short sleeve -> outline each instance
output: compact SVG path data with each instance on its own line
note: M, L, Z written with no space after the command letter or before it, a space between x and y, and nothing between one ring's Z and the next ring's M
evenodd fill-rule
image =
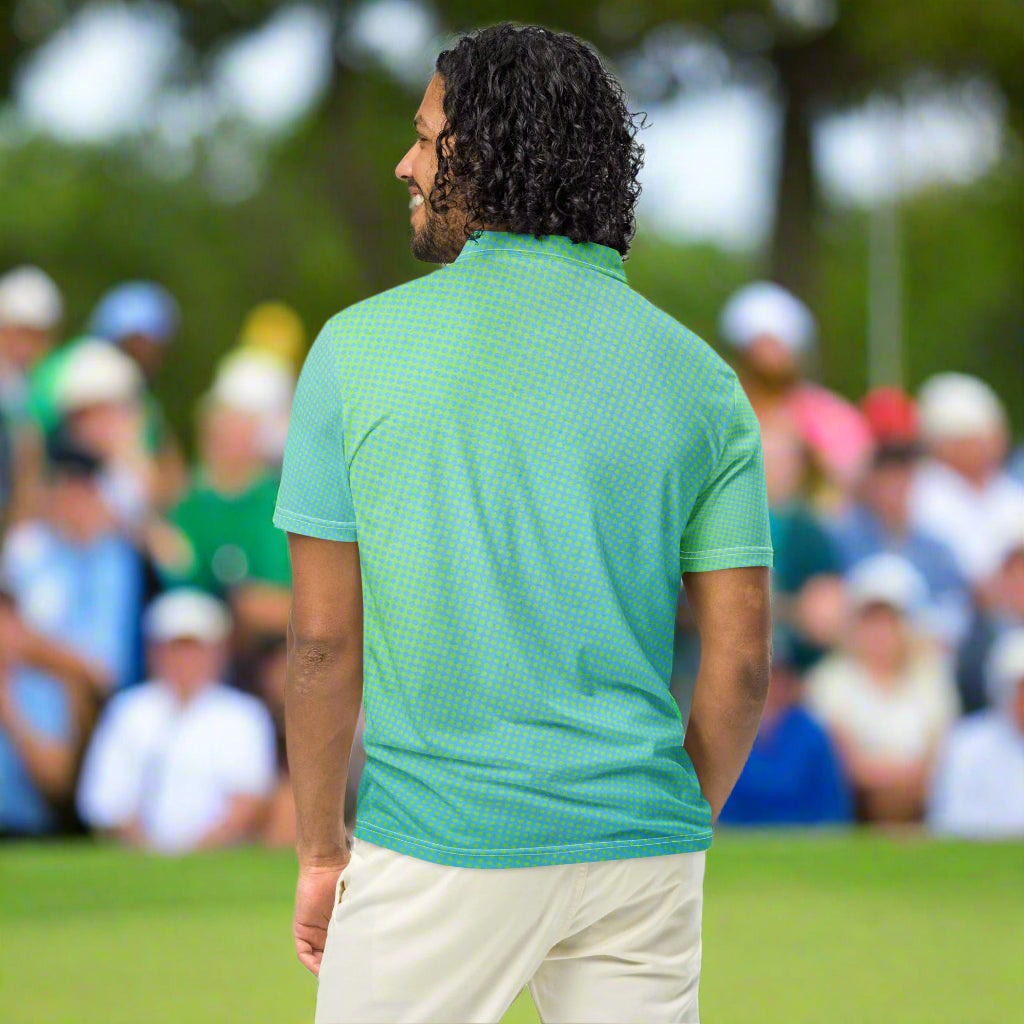
M276 508L273 519L275 525L284 530L326 540L354 541L358 538L346 464L342 428L341 378L336 359L337 319L327 322L310 351L299 379L292 408Z
M752 566L772 566L772 551L760 430L755 414L737 380L733 375L731 401L717 461L694 503L680 544L680 565L683 572L705 571Z

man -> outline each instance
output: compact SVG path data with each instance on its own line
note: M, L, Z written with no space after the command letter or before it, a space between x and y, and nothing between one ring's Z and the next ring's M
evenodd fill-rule
M842 557L844 572L848 573L858 564L868 558L886 551L903 556L926 580L929 596L926 613L926 626L946 646L955 647L964 636L969 624L971 594L949 546L911 523L909 501L915 473L920 461L917 445L906 442L891 442L877 446L870 467L858 487L857 500L834 525L834 535Z
M940 756L929 801L928 822L933 830L947 834L986 839L1024 837L1024 627L1005 633L994 647L988 663L988 679L990 708L969 716L954 727Z
M128 843L169 852L223 846L254 838L261 825L275 781L275 745L270 714L256 698L221 684L231 620L224 605L200 591L184 588L158 597L148 608L145 621L153 680L117 696L104 713L87 752L78 791L78 809L85 822Z
M275 522L290 534L294 586L287 688L287 737L297 813L300 868L294 929L299 959L319 976L318 1021L497 1021L526 983L544 1020L696 1021L703 869L714 822L752 746L766 693L770 642L768 567L772 563L757 422L732 371L702 342L628 288L621 264L631 239L641 153L621 89L593 52L571 36L504 24L464 37L442 54L414 121L417 139L395 170L409 188L413 254L446 268L359 304L331 319L307 358L294 405ZM674 617L681 571L705 647L686 737L669 685ZM366 755L350 860L342 819L346 764L364 694Z
M968 630L958 652L957 665L957 679L965 711L972 712L980 710L988 705L987 666L994 647L1000 637L1009 632L1024 629L1024 518L1006 527L998 570L974 606Z
M927 597L927 584L911 564L899 555L884 553L863 560L848 577L850 612L844 646L818 663L806 677L806 704L830 730L855 791L861 816L869 821L900 822L919 820L936 751L960 709L950 661L917 625Z
M984 586L998 568L1007 523L1024 522L1024 487L1003 469L1010 441L1006 413L998 396L986 383L973 376L947 372L927 379L917 395L922 435L931 456L916 475L910 499L911 519L916 526L942 540L950 547L964 576L974 586Z
M866 421L860 411L838 395L804 378L803 365L815 346L816 326L808 306L779 285L760 280L737 290L723 308L720 319L720 334L736 350L739 376L759 420L764 440L797 437L810 454L815 467L839 493L824 497L834 499L842 495L859 474L870 452L870 435Z
M139 663L138 626L142 607L144 581L141 561L135 549L119 531L102 489L103 462L96 454L61 433L49 439L45 515L22 522L8 532L3 549L2 566L26 622L48 638L67 645L103 679L107 691L137 682Z
M63 314L63 299L54 281L37 266L21 266L0 276L0 526L34 513L39 497L41 470L43 460L40 441L29 414L29 381L34 368L46 357L56 340Z
M233 358L218 375L211 390L201 404L199 416L199 465L186 495L168 517L179 537L160 567L170 582L197 586L230 602L243 650L250 650L266 637L283 636L288 622L290 572L286 539L272 526L272 517L278 484L277 476L267 470L262 446L267 419L287 410L293 386L290 375L280 367L258 355Z
M14 596L0 578L0 836L26 837L56 832L72 795L82 748L93 725L103 682L78 656L32 631L18 614Z
M178 331L180 319L178 303L167 290L155 282L129 280L108 290L96 305L90 321L90 332L117 345L137 362L149 382L154 380L165 362L167 350Z
M121 531L141 539L151 520L161 486L161 468L149 450L145 438L144 377L133 360L106 342L97 338L78 339L66 356L55 381L53 398L61 429L76 441L98 455L103 460L102 491Z
M156 501L160 508L166 508L178 498L186 483L187 467L183 453L170 428L163 410L151 390L164 365L180 326L180 308L174 296L159 283L148 281L127 281L109 289L97 304L90 319L89 332L114 344L137 364L145 377L147 387L144 396L144 437L147 448L159 469Z

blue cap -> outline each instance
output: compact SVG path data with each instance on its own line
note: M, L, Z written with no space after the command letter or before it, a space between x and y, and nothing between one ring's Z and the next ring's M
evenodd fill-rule
M170 341L179 327L179 305L170 293L159 284L145 281L132 281L116 286L104 294L94 310L89 328L92 333L115 343L131 335L144 335L162 343Z

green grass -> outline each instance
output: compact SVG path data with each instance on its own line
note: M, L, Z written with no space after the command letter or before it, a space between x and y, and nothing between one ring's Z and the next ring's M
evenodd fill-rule
M1019 845L971 845L865 835L821 836L732 834L718 838L708 860L701 1001L705 1024L800 1024L806 1022L837 1024L1006 1024L1020 1015L1024 990L1024 849ZM157 1024L311 1022L316 983L294 960L290 934L291 889L294 871L292 855L241 851L170 860L84 845L0 847L0 1016L4 1024ZM505 1024L535 1024L537 1017L525 992L505 1016Z

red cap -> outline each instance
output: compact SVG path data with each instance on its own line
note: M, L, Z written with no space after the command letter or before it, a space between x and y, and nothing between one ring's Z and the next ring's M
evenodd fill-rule
M881 387L873 390L866 395L861 402L861 410L867 421L870 430L875 441L880 444L914 442L918 437L917 409L914 400L906 393L896 387Z

